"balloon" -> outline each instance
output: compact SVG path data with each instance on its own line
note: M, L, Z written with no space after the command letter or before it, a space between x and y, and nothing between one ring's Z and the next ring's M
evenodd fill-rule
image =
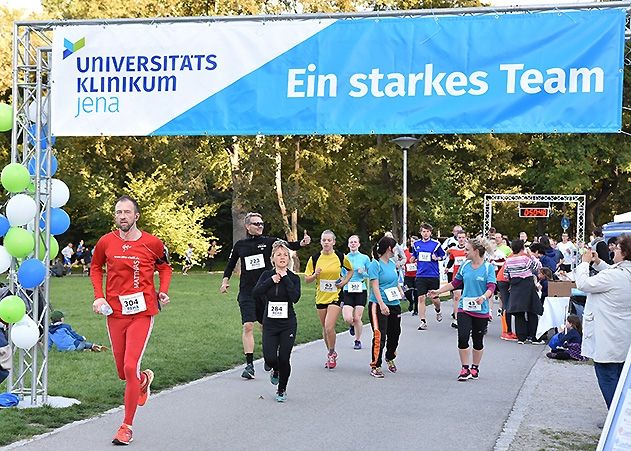
M24 315L23 319L12 326L11 331L11 340L15 346L24 350L31 349L37 342L39 338L39 330L37 324L28 315Z
M4 246L0 245L0 274L1 274L8 270L11 264L12 258Z
M55 136L51 136L50 145L48 142L47 136L48 130L46 125L41 127L40 141L40 145L42 149L46 149L46 148L54 146L56 140ZM28 134L27 134L29 142L33 147L36 147L36 143L37 129L35 123L28 128Z
M13 226L17 226L24 225L33 220L36 214L37 207L33 198L26 194L17 194L8 201L6 208L6 215L12 227Z
M26 306L23 300L19 297L14 295L10 295L0 300L0 319L7 323L11 324L19 322L24 317L26 310Z
M20 227L11 227L4 238L4 246L11 256L18 258L24 258L33 252L35 242L32 233Z
M34 194L35 192L35 186L34 182L31 182L27 187L26 189L28 193ZM32 175L34 175L33 173Z
M50 238L49 258L52 261L59 253L59 246L58 242L55 237L51 235ZM38 256L39 259L42 260L45 258L46 250L44 237L40 235L40 246Z
M30 176L28 171L21 163L11 163L4 167L0 175L0 181L2 185L8 192L15 193L24 191L28 186L30 182Z
M64 206L68 202L70 195L69 189L67 185L61 180L57 179L51 179L51 207L58 208Z
M32 122L36 122L37 118L37 102L33 100L28 106L27 111L27 115L28 119ZM48 119L48 96L45 96L42 102L41 117L43 124L47 123Z
M0 103L0 132L4 132L12 129L13 123L13 109L11 106L4 103Z
M8 220L5 215L0 215L0 237L1 237L5 236L8 231L10 227L10 224Z
M23 261L18 270L18 281L22 287L29 289L37 287L44 281L46 274L46 269L44 265L40 260L32 258Z
M47 159L46 161L48 151L41 152L40 167L40 177L45 177L48 175L46 170L47 166ZM34 156L28 161L28 170L31 176L35 176L36 170L36 160ZM50 176L53 176L56 172L58 168L58 160L53 154L51 157L51 165Z
M62 234L67 231L70 225L70 217L63 209L59 208L50 208L50 233L53 235L57 235ZM40 227L42 230L46 228L45 219L46 212L42 212L42 217L40 221Z

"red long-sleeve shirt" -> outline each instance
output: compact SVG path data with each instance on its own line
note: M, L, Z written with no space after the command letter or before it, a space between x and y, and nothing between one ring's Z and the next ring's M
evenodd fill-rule
M147 306L146 310L134 314L139 315L155 315L159 312L157 295L154 283L154 270L158 271L160 283L159 292L167 293L170 285L172 270L166 258L164 244L156 237L143 231L140 238L135 241L126 241L122 239L117 231L106 234L100 238L95 247L91 264L90 276L94 289L95 299L104 297L113 309L112 317L124 317L119 296L142 292ZM103 289L103 268L105 264L107 273L105 295Z

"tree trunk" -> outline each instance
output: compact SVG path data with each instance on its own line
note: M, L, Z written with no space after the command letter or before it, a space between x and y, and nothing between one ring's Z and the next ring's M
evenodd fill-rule
M586 202L585 220L586 234L588 234L599 224L598 217L601 207L607 200L610 194L612 194L618 187L620 179L619 172L615 170L612 172L614 177L610 180L604 180L599 190L596 194L593 201L589 202Z
M231 168L232 188L232 200L231 211L233 227L233 246L238 240L246 238L246 232L244 226L244 219L247 213L241 194L241 189L244 183L244 176L241 169L240 162L240 148L237 136L233 137L232 142L226 149L229 156ZM240 261L235 268L235 274L240 274Z

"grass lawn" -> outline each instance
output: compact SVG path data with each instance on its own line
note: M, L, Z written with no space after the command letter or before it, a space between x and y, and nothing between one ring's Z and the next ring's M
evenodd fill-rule
M151 390L163 390L243 363L240 314L236 299L238 282L233 281L230 294L222 295L217 291L221 281L221 273L210 275L204 272L191 272L187 278L175 272L170 292L171 304L157 317L149 345L144 357L142 368L152 368L156 374ZM56 428L73 421L90 417L123 404L124 382L118 380L111 352L97 353L88 352L62 353L52 350L49 359L49 395L75 398L81 401L80 405L64 409L43 408L29 409L3 409L0 418L0 446ZM109 345L103 317L95 315L91 309L93 294L89 278L75 275L68 277L51 279L51 298L54 309L63 310L66 321L80 334L97 343ZM302 298L296 306L298 320L297 344L321 339L321 328L314 306L314 285L303 284ZM261 358L260 331L257 327L255 358ZM344 330L345 326L340 318L338 331ZM6 382L0 385L0 392L6 391Z

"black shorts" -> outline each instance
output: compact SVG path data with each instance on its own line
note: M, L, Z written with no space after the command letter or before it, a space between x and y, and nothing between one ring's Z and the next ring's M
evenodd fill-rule
M423 296L427 294L431 290L437 290L440 286L440 278L417 277L415 280L415 284L417 292L417 296Z
M258 321L259 323L263 322L263 315L265 308L265 303L259 300L255 300L250 293L239 293L237 301L238 299L241 314L242 324Z
M446 273L447 275L447 281L448 283L452 282L454 274L453 272L448 272Z
M361 306L365 308L367 301L367 291L349 293L347 291L343 293L344 306L357 307Z
M340 292L338 299L330 303L326 304L321 304L315 303L316 309L320 310L327 309L329 305L334 305L340 307L341 307L342 303L342 299L343 295L341 293L343 292Z

